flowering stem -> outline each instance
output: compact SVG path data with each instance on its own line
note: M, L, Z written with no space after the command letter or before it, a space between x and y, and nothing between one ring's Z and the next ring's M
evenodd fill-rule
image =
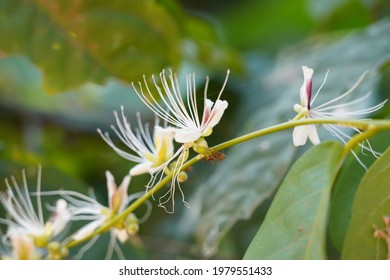
M210 149L214 151L219 151L246 141L266 135L291 128L301 125L314 124L335 124L343 126L348 126L357 128L364 131L362 133L355 136L346 144L344 151L345 154L349 152L355 145L379 132L379 131L390 130L390 120L347 120L325 119L296 119L253 132L230 140L217 145ZM122 213L108 220L99 228L84 238L79 240L73 240L67 243L64 247L71 248L91 238L96 235L107 231L119 221L125 219L129 214L133 212L154 194L171 181L173 174L168 174L152 188L126 208ZM204 155L198 154L183 165L180 170L184 170L196 163L204 157Z
M294 120L283 123L263 129L241 136L230 140L220 144L212 148L215 151L223 150L229 147L252 139L276 132L295 127L296 126L310 124L336 124L338 125L355 127L361 130L367 130L368 128L372 129L375 128L375 132L385 130L390 130L390 121L388 120L347 120L325 119L301 119L299 120Z
M294 118L293 121L301 119L303 116L307 115L307 110L305 111L304 110L300 111Z

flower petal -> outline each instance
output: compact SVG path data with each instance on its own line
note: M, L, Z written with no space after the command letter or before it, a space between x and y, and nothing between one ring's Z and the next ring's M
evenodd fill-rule
M67 223L71 220L72 216L70 212L67 208L67 202L63 199L58 199L56 205L56 209L52 218L51 221L52 227L51 225L52 232L52 236L56 236L58 234L66 227Z
M78 230L72 237L75 240L80 240L82 239L91 233L97 228L102 225L105 220L105 217L101 217L100 219L96 220L94 220Z
M126 206L127 202L127 197L128 197L127 193L128 189L131 179L130 175L128 175L124 177L124 178L118 189L118 191L120 194L120 201L119 212L122 212Z
M122 244L126 242L128 240L129 236L128 231L127 233L126 229L121 229L115 228L114 227L113 232L116 237Z
M228 106L228 102L224 100L217 100L214 105L212 109L209 117L206 123L203 123L202 121L202 130L207 132L208 128L212 128L216 125L218 124L224 113L224 112ZM211 101L207 99L206 101ZM203 126L204 124L204 128Z
M109 201L109 205L110 209L112 207L111 202L117 190L117 188L114 177L113 176L110 171L107 171L105 172L107 183L108 197Z
M202 135L201 131L199 130L193 130L181 129L177 129L175 135L175 141L179 143L192 143L199 139Z
M175 132L175 128L163 128L159 126L155 127L154 141L158 160L162 163L167 161L168 160L173 156L174 152L173 137ZM157 164L160 165L160 163Z
M136 165L130 169L130 175L133 176L139 175L147 173L153 173L152 163L148 161L146 161Z
M312 144L316 145L320 143L320 141L317 130L315 125L307 125L308 136Z
M204 103L204 107L202 119L202 128L207 123L210 117L212 108L214 103L214 102L209 99L205 99Z
M303 107L310 109L310 103L312 87L312 83L313 69L309 68L305 66L302 66L303 73L304 77L304 81L301 87L300 92L301 103Z
M308 137L308 132L307 125L303 125L301 126L296 126L293 131L293 142L295 146L300 146L305 145L306 142Z
M29 260L38 259L40 256L37 254L33 239L28 237L25 232L15 228L10 228L7 232L7 236L9 237L12 250L12 255L10 256L9 257L13 259L24 260ZM3 257L8 257L8 256L0 256Z
M106 171L107 184L108 192L109 203L109 207L115 214L118 210L119 211L124 208L127 202L126 200L128 187L131 179L130 175L125 176L120 186L118 188L117 186L114 179L113 175L108 171Z

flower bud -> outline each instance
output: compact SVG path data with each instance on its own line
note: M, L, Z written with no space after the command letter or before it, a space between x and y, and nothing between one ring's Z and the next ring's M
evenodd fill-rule
M182 183L187 181L188 177L187 173L183 171L179 173L178 178L178 182Z
M193 147L194 150L198 153L204 155L208 153L209 152L209 148L206 140L202 137L196 141L194 146Z
M138 219L134 213L130 213L132 214L129 214L125 221L126 227L126 231L127 229L128 234L133 236L137 234L139 230L139 221Z

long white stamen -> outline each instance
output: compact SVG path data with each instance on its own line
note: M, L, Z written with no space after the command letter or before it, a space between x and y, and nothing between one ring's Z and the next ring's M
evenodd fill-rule
M170 115L171 113L176 114L175 118L172 119L178 119L176 120L181 121L185 118L183 110L182 111L183 106L180 98L174 98L174 96L176 96L181 93L176 92L176 90L174 86L175 81L174 81L172 76L169 76L170 81L173 89L174 94L173 95L169 86L166 80L165 73L164 71L160 74L160 78L165 94L163 92L157 84L155 80L154 81L155 86L158 92L161 99L165 105L168 109L167 115Z
M347 91L336 98L335 98L316 107L317 110L335 102L347 96L354 91L357 87L362 81L369 71L367 70L362 74L354 85L348 90Z
M319 93L325 84L330 70L328 69L325 75L325 77L322 84L321 85L317 91L314 97L310 102L310 105L311 107L317 97Z
M138 112L136 116L137 116L138 127L141 134L141 136L137 138L141 143L145 143L147 145L143 145L149 148L149 151L152 151L150 152L155 153L155 146L149 131L149 125L147 122L144 127L142 124L142 121L139 112ZM154 127L157 127L159 122L157 118L156 117ZM130 126L127 128L130 130ZM128 131L128 135L129 133L130 131Z
M115 251L119 259L123 260L126 259L122 251L118 245L117 242L115 235L112 233L111 233L109 245L107 253L105 257L106 260L111 258L113 254L113 251Z
M184 127L193 127L193 124L199 123L199 117L196 113L196 109L195 105L196 101L196 97L195 78L195 74L187 74L186 77L186 90L187 94L186 97L187 101L187 105L188 111L183 105L182 109L186 111L186 117L187 115L186 122L186 126Z
M199 117L197 101L196 94L196 87L195 74L193 74L193 79L191 95L190 94L191 100L192 108L191 112L193 112L193 120L195 120L197 128L198 127L200 127L201 123L200 125ZM207 76L206 79L206 85L205 85L207 88L208 80L209 80Z
M227 72L224 82L220 91L218 95L217 101L218 100L219 100L227 84L228 79L230 74L230 69L228 69Z
M144 82L149 98L151 98L154 103L151 102L145 95L142 89L142 85L141 82L138 82L140 92L138 91L133 82L132 85L134 90L137 94L143 103L159 117L162 119L166 120L168 122L173 124L176 120L163 108L161 107L154 97L149 89L146 79L145 75L144 77ZM152 77L154 81L154 77L152 76ZM157 86L157 90L159 89Z
M12 176L11 179L14 189L16 193L17 197L14 194L6 179L6 183L8 188L9 196L10 203L6 204L7 206L7 212L15 219L17 223L23 223L26 227L26 221L30 220L34 223L39 223L35 214L31 215L33 213L35 213L32 203L28 194L23 194L20 189L16 181L15 177ZM23 185L24 189L26 192L25 185Z
M98 132L106 143L117 153L124 158L134 162L141 162L142 160L141 158L125 152L114 145L113 141L110 138L108 133L103 134L99 128L98 130Z
M367 115L371 113L375 112L382 108L387 102L389 100L384 100L384 101L374 106L367 108L366 108L359 110L347 112L325 112L328 110L342 108L347 108L344 106L348 106L357 102L343 103L345 104L336 105L332 106L332 108L328 107L321 110L314 109L310 112L315 114L320 113L327 116L354 116Z
M23 173L23 178L24 189L23 191L28 193L23 194L20 189L16 181L15 177L11 177L14 187L15 192L16 190L17 197L15 197L13 193L11 188L6 179L6 183L8 188L10 202L4 205L9 215L14 219L16 223L21 225L25 228L34 232L39 231L43 228L43 223L40 223L36 214L29 195L27 185L25 179L25 173Z
M320 109L315 108L311 109L317 111L322 112L335 109L342 107L346 108L347 107L362 102L370 97L372 93L370 92L369 92L363 96L356 99L348 102L335 105L321 108L322 109Z
M180 88L176 74L173 74L171 69L167 78L164 69L160 74L160 77L162 88L158 85L154 75L152 75L153 84L163 104L165 105L166 109L163 108L156 100L152 94L144 75L144 85L146 89L146 95L142 89L142 84L139 82L138 90L132 82L133 87L137 94L147 107L153 111L158 116L179 129L183 130L184 135L193 133L194 138L202 134L202 130L208 128L208 125L211 121L211 117L201 123L199 119L199 112L197 107L195 74L186 74L186 94L187 102L184 103L183 98L180 92ZM217 102L220 98L222 93L226 86L230 70L227 70L227 74L222 87L218 95ZM208 83L208 79L207 77L204 95L206 102ZM211 110L211 115L215 115L216 111L214 107ZM222 110L226 109L226 106L220 110L219 115L223 114ZM185 136L179 136L180 139L185 139ZM186 136L190 138L191 140L191 136Z
M78 192L67 190L58 190L56 191L45 191L40 194L43 195L59 195L64 197L68 199L73 196L81 199L85 201L78 201L80 202L82 202L86 201L86 202L97 205L97 201L90 197L86 195L82 194ZM100 205L103 207L103 205L99 204Z
M0 223L10 226L15 226L15 227L19 225L13 221L8 219L0 218Z
M115 115L120 133L118 132L114 126L111 126L111 127L123 143L125 143L129 148L135 152L141 157L145 152L145 146L143 141L135 136L132 131L130 125L127 121L126 117L124 115L123 108L122 106L122 110L123 126L121 121L120 121L116 111L114 111L114 115Z
M39 224L39 220L36 220L36 216L31 214L35 213L31 200L29 196L29 193L26 180L25 170L22 170L23 190L23 194L16 181L15 177L12 176L11 179L13 183L15 189L17 193L17 197L13 196L12 197L13 202L14 201L15 205L18 209L18 212L24 216L27 221L30 218L34 218L35 220L34 222L38 222ZM20 201L23 205L22 207L19 203Z
M186 125L186 118L184 110L185 112L184 104L180 105L179 106L178 102L181 103L183 102L180 102L181 98L174 98L167 83L166 82L165 74L164 70L160 75L160 78L164 88L165 92L165 94L161 91L160 87L159 87L154 79L154 84L158 92L161 99L165 105L168 109L168 113L165 109L165 114L169 116L174 120L172 124L179 127L182 127ZM174 83L172 75L170 78L172 82L173 83ZM177 95L176 96L181 93L179 92L175 94ZM174 114L173 118L170 113ZM166 97L167 97L169 101L167 101Z
M184 194L179 181L178 178L185 161L184 157L182 155L187 152L186 147L185 149L183 144L183 150L178 160L175 164L173 171L174 172L170 187L169 189L164 195L159 198L159 205L157 205L161 207L168 213L174 213L175 206L175 202L174 195L175 197L176 188L178 189L181 194L183 204L188 208L190 207L188 203L188 202L185 201ZM164 205L171 201L171 210L170 210Z
M171 87L174 93L172 96L169 85L165 82L165 74L163 77L164 80L162 81L166 95L169 99L170 104L172 104L174 108L170 110L172 114L176 115L177 119L179 120L185 125L187 124L187 120L191 118L187 110L181 94L179 85L177 77L172 72L172 70L170 70L169 78L171 83ZM187 86L189 83L189 77L187 74ZM188 99L188 95L189 93L187 89L187 91L187 101ZM164 103L168 106L170 105L166 103Z
M38 167L37 182L37 199L38 215L40 223L43 224L44 222L43 217L41 197L40 195L41 191L41 166ZM27 184L25 180L24 181L27 190ZM23 174L24 176L25 178L25 174Z
M97 240L100 236L98 235L96 235L87 242L78 252L74 257L74 259L81 259L88 250L95 244Z
M348 142L339 134L344 134L345 137L345 133L344 133L338 129L334 126L325 124L324 127L329 131L335 136L341 140L345 145ZM351 150L351 152L354 156L355 158L362 167L367 171L368 169L367 167L361 160L353 150ZM347 136L348 139L351 139L349 138L351 137Z

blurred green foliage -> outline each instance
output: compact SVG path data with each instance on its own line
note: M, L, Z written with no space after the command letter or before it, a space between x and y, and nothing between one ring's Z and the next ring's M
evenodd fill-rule
M129 120L135 120L136 111L142 112L143 119L153 122L153 117L132 91L130 83L169 67L179 72L179 76L187 72L197 72L198 87L202 89L205 75L211 76L209 95L212 99L218 92L227 68L233 70L223 98L229 101L229 109L209 140L211 146L234 136L293 118L292 106L299 101L298 91L302 80L300 66L307 64L315 69L315 88L319 86L326 70L331 67L330 77L321 94L335 96L353 84L363 71L370 70L370 76L360 90L374 92L371 103L390 97L390 59L389 28L390 2L385 0L336 0L218 1L130 0L100 1L0 0L0 177L19 176L22 169L35 170L40 163L43 167L43 188L64 188L85 191L92 185L103 203L107 199L104 171L110 169L119 182L133 164L117 156L96 133L96 127L106 131L114 121L112 111L124 104ZM141 227L139 239L125 245L129 258L177 258L194 259L208 257L235 259L242 257L262 221L275 192L291 164L302 151L292 148L290 133L286 132L236 147L226 153L227 159L212 166L207 161L194 167L183 189L192 204L190 209L178 207L174 216L155 206L151 217ZM330 223L330 234L335 248L329 254L339 256L347 229ZM147 175L132 178L130 191L141 191L148 180ZM353 201L352 197L341 211L344 215L335 224L348 224ZM86 258L104 258L106 242L101 242ZM382 151L389 145L388 137L382 137L377 146ZM377 117L384 117L390 110L388 104ZM332 196L332 202L340 203L337 196ZM35 178L32 170L28 177ZM349 182L354 179L340 178Z

